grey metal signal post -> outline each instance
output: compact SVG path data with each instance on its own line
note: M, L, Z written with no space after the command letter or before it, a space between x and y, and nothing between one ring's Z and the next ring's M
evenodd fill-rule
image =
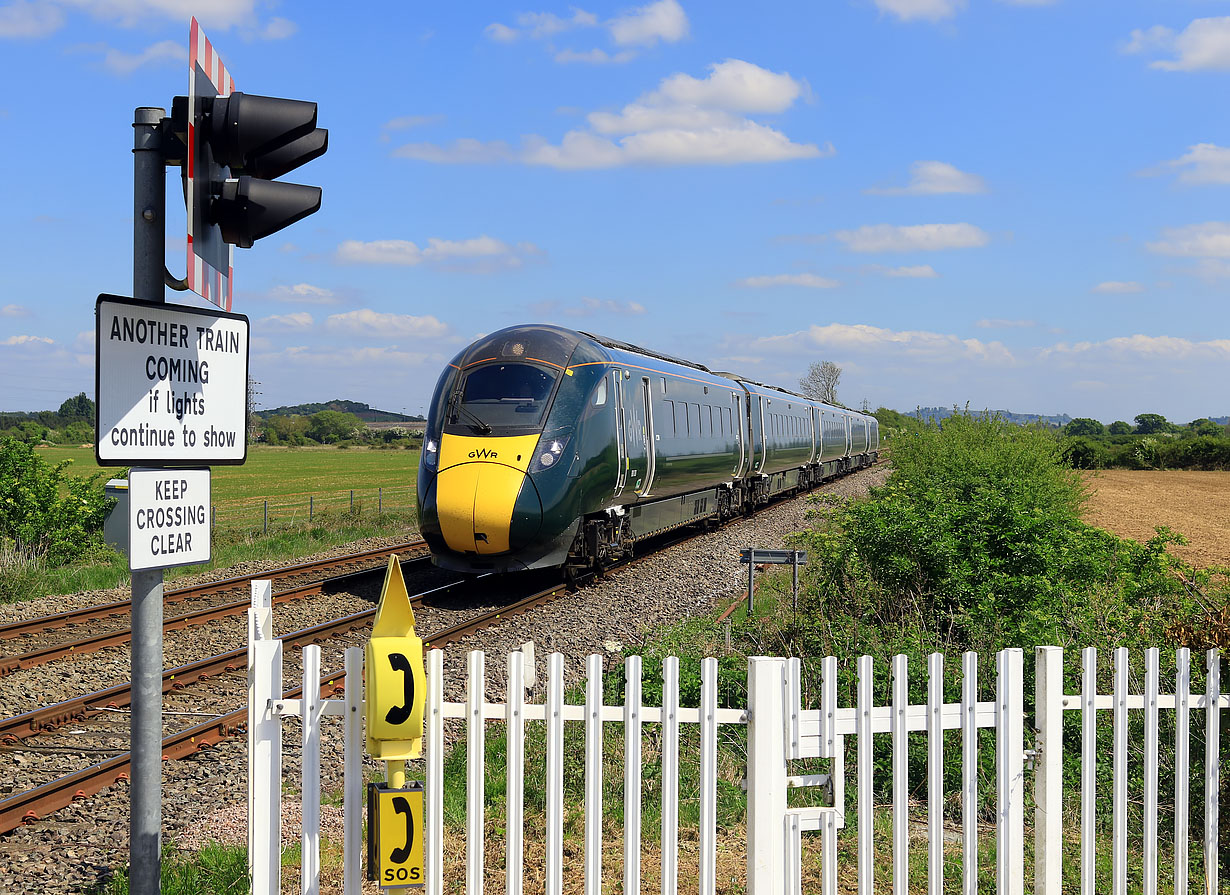
M161 769L163 645L163 569L132 571L131 646L132 687L130 807L130 892L134 895L158 895L160 891L161 859ZM165 248L165 168L161 123L166 114L163 108L141 107L134 112L134 195L133 298L160 304L165 302L164 268Z

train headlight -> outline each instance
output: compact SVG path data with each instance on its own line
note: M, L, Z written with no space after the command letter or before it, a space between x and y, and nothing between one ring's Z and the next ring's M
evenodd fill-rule
M569 441L569 436L565 435L561 437L554 437L549 440L545 438L539 442L540 453L535 459L532 471L550 468L562 459Z
M425 441L423 457L427 466L433 467L437 464L438 458L438 443L433 439L429 439Z

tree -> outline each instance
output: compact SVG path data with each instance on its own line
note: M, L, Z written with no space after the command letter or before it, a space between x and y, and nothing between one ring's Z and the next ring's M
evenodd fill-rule
M842 372L841 368L829 361L811 363L806 375L799 380L800 391L806 396L834 405L837 401L837 388Z
M1135 434L1146 435L1170 432L1173 428L1163 415L1151 413L1143 413L1135 416L1134 420L1136 424Z
M1200 436L1211 436L1216 437L1223 434L1223 428L1217 424L1206 418L1203 418L1192 421L1187 427L1193 435Z
M365 428L363 422L353 414L329 410L325 410L314 414L309 419L306 435L312 439L328 445L361 434Z
M58 412L63 424L78 420L86 421L92 424L95 416L95 403L82 391L77 396L67 399L61 405Z
M1131 435L1132 431L1132 427L1127 422L1119 420L1112 423L1108 428L1108 433L1113 436Z
M1069 437L1082 436L1099 436L1104 434L1105 428L1101 422L1090 418L1075 418L1064 427L1064 434Z

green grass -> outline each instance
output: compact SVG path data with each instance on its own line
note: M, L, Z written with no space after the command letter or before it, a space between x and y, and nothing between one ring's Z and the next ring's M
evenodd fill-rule
M161 872L161 895L236 895L248 892L247 859L246 848L226 846L210 843L197 853L176 853L168 849L164 850ZM121 871L107 883L91 890L96 895L128 895L130 890L127 872Z
M415 486L419 450L378 450L366 448L286 448L251 445L245 465L213 467L211 487L214 511L213 558L209 564L167 570L164 575L169 587L178 578L205 570L229 567L243 561L276 561L289 563L312 553L369 537L416 537L415 520ZM46 595L119 587L130 581L126 558L109 550L101 550L65 567L48 568L41 564L4 563L0 569L0 603ZM88 476L100 472L90 448L40 447L39 454L53 464L71 458L70 474ZM265 501L268 505L268 528L265 519ZM106 470L117 475L123 470Z
M308 495L353 490L373 493L379 488L391 489L412 486L416 480L420 453L418 449L377 450L368 448L304 447L275 447L250 444L246 463L240 466L216 466L212 468L211 484L214 503L220 505L234 503L249 504L267 499L301 498L305 504ZM68 471L73 475L86 476L103 471L95 462L93 448L49 446L38 448L38 454L53 464L70 458L73 462ZM118 473L122 470L108 468L109 473Z

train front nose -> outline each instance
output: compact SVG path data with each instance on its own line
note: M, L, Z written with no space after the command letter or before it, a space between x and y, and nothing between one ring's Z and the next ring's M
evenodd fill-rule
M440 447L440 467L435 484L435 503L441 534L449 549L460 553L499 554L524 547L537 533L542 521L542 507L536 488L526 473L538 435L497 438L444 435Z

